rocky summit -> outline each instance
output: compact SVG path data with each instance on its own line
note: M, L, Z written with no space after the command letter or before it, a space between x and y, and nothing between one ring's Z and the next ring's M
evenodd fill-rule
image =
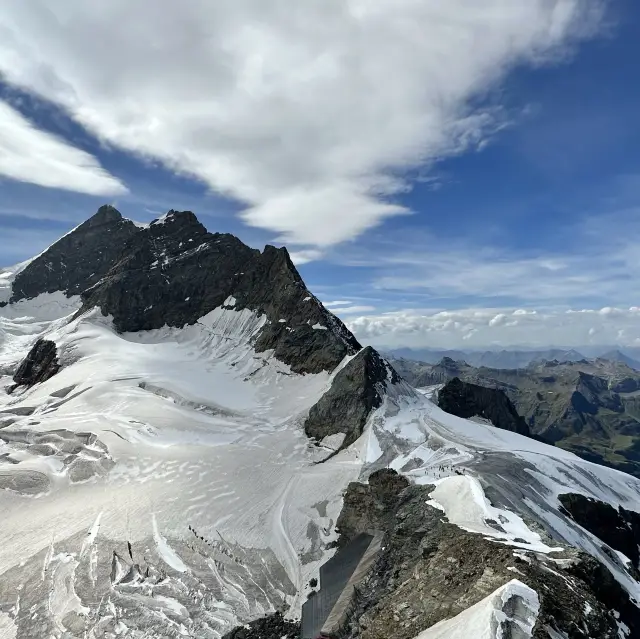
M99 281L82 292L82 312L95 307L112 316L116 328L122 332L156 329L165 325L180 327L194 322L215 308L225 305L238 311L245 309L264 315L267 321L255 343L257 352L273 349L275 357L290 365L295 372L315 372L334 369L346 355L354 354L361 347L339 320L326 311L314 296L308 291L285 249L268 246L261 252L250 248L230 234L208 233L192 212L171 211L129 238L109 269Z
M172 210L147 225L125 219L114 207L106 206L31 261L1 271L0 363L0 636L12 639L185 639L317 639L319 634L334 639L526 639L631 638L640 636L639 479L581 458L569 451L571 434L594 432L603 416L630 414L638 385L623 363L584 362L540 365L526 373L536 384L517 386L511 373L495 373L493 385L483 384L485 371L451 359L421 370L418 390L406 381L412 366L402 361L400 373L371 346L365 346L309 291L285 248L252 249L232 235L208 231L192 212ZM556 447L530 435L556 433ZM560 408L564 419L552 427L546 418Z
M106 205L100 208L95 215L63 237L41 254L33 259L15 278L12 285L11 302L35 297L40 294L62 291L68 295L77 295L98 282L111 268L116 262L124 244L138 234L139 230L133 222L125 219L114 207Z
M246 309L262 314L267 321L256 342L256 351L272 349L277 358L290 365L295 372L314 372L333 369L345 356L354 354L360 347L357 341L338 319L326 311L314 296L308 291L285 249L268 246L261 252L250 248L230 234L209 233L191 211L172 211L143 228L126 219L112 206L102 206L95 215L65 236L36 258L15 277L10 302L15 302L58 291L82 297L81 313L95 307L113 318L114 326L122 333L160 328L165 325L179 327L193 323L212 310L225 304L238 311Z

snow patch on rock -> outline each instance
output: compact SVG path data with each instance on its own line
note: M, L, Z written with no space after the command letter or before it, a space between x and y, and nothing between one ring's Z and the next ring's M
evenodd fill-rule
M500 639L504 637L502 624L509 624L513 630L520 631L515 636L531 638L540 607L538 595L534 590L518 580L512 580L481 601L454 617L440 622L419 634L415 639Z

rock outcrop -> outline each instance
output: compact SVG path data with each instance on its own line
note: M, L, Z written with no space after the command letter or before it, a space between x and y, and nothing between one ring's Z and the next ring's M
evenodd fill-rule
M114 264L126 242L138 234L139 230L134 223L125 219L113 206L102 206L95 215L56 242L18 273L12 285L11 302L34 297L42 293L65 292L68 296L79 295L82 291L98 282Z
M612 586L618 606L625 608L620 618L633 632L637 631L637 611L631 610L629 598L606 568L590 556L568 548L550 558L538 553L519 551L514 555L514 549L488 540L482 535L467 532L445 521L442 512L427 504L432 487L412 485L392 470L382 470L370 476L368 484L353 483L349 485L337 525L341 534L340 543L344 544L372 526L386 533L382 551L370 574L354 598L350 617L342 635L349 639L376 639L380 637L411 639L441 620L454 617L509 582L515 577L538 593L540 608L533 634L534 639L546 639L550 636L591 636L606 639L615 639L619 636L617 622L609 596L603 589L602 584ZM519 637L518 626L503 628L503 636ZM564 557L570 561L555 561Z
M360 534L370 530L388 530L393 528L393 518L396 512L396 506L399 496L410 484L408 479L394 470L385 468L371 474L367 484L355 482L350 484L344 498L343 506L336 525L336 529L340 534L338 545L344 546Z
M530 432L527 425L504 392L500 390L481 386L461 381L459 378L455 377L444 386L438 393L438 405L447 412L463 418L470 418L476 416L486 418L496 427L523 435L529 436Z
M38 339L13 376L13 380L16 386L32 386L38 383L44 382L52 377L59 371L60 367L57 355L57 348L55 343L49 340L42 339Z
M370 412L382 404L386 383L396 383L400 380L391 366L372 347L365 347L337 373L330 388L310 410L304 426L306 434L310 437L320 441L325 437L342 433L345 437L342 446L346 447L355 441L362 433Z
M300 623L285 619L281 613L277 612L273 614L239 627L224 635L222 639L298 639L300 631Z

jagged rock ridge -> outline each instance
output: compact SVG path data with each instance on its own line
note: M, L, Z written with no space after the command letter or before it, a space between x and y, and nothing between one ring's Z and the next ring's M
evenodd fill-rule
M370 476L368 485L355 482L349 485L338 522L341 546L357 535L372 528L385 531L383 549L373 569L357 592L351 607L351 614L342 636L348 639L376 639L380 637L411 639L440 620L454 617L515 577L539 593L540 608L532 635L534 639L547 639L551 636L590 636L605 639L617 639L619 635L614 610L618 611L634 637L640 630L640 615L628 596L605 567L592 557L568 548L550 558L540 554L527 552L515 557L510 547L494 543L477 534L469 533L443 520L442 513L428 504L428 496L434 487L412 485L393 470L383 469ZM506 623L499 637L523 637L519 625Z
M156 329L166 325L179 327L192 323L226 302L234 310L247 309L266 316L268 321L255 342L257 352L273 349L276 358L290 365L294 372L312 373L335 368L346 355L356 353L360 346L342 323L325 310L316 298L309 293L285 249L267 246L262 253L247 246L230 234L209 233L191 212L170 211L166 216L153 222L125 244L120 257L106 275L94 286L83 292L83 311L96 306L112 317L116 328L123 332Z

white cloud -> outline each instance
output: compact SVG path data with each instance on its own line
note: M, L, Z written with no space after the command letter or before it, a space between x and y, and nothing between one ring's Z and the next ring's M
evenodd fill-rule
M106 142L157 159L176 170L200 178L213 189L246 203L245 222L277 232L283 241L322 248L353 237L390 217L408 212L389 199L408 188L397 174L482 144L501 124L499 109L473 109L470 104L502 80L508 71L518 64L537 64L563 57L567 45L590 33L598 21L603 0L376 0L308 0L298 3L275 0L155 0L87 2L83 0L5 0L0 18L0 69L6 81L50 99Z
M448 312L410 310L374 315L368 315L348 319L346 323L362 342L385 346L436 347L453 348L457 347L518 346L544 347L554 345L574 347L592 344L616 344L634 346L640 343L640 309L628 308L570 310L571 318L567 320L568 311L564 309L541 309L523 314L510 309L462 309ZM499 316L505 318L496 324L492 320ZM517 317L512 321L505 321L510 317Z
M122 183L102 168L96 158L85 152L70 145L65 141L45 131L35 128L33 124L7 103L0 100L0 174L15 180L94 195L115 195L127 193L127 189Z
M506 323L507 315L504 313L500 313L496 315L489 321L489 326L493 327L494 326L498 326L502 325Z
M350 300L332 300L334 301L329 301L323 302L323 304L326 308L330 308L342 306L347 306L352 304L353 302Z

